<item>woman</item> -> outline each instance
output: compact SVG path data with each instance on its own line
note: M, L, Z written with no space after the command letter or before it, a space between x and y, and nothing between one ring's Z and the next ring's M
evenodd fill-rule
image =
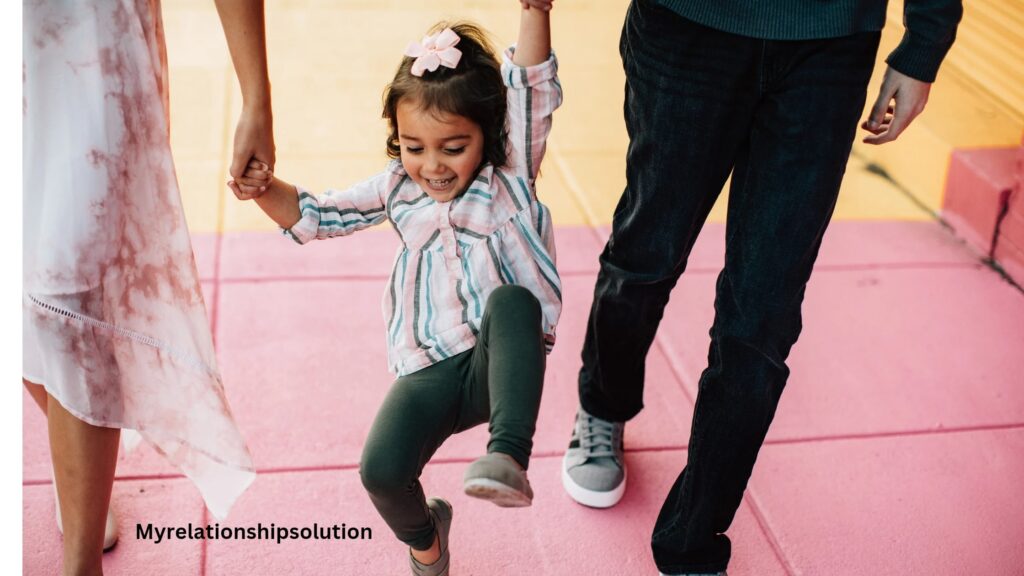
M221 518L255 477L251 457L229 411L216 363L210 331L174 172L168 137L167 72L159 0L84 0L73 2L26 2L24 6L24 269L24 384L47 416L58 501L58 521L64 525L64 574L102 574L102 549L117 536L109 505L121 428L136 430L196 484L212 513ZM239 19L224 23L229 30L246 30L254 21Z

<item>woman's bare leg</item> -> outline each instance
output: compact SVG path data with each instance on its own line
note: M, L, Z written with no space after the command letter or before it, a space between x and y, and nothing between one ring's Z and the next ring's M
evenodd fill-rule
M23 384L30 395L46 416L47 412L48 396L44 386L30 382L30 381L23 379Z
M68 412L39 385L25 381L26 388L47 415L50 443L64 533L63 574L67 576L102 575L102 558L105 528L118 451L120 429L94 426L80 420ZM40 400L43 394L46 398L45 406Z

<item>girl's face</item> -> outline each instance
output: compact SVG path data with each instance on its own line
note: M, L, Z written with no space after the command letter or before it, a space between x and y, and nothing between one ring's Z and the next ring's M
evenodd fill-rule
M480 126L467 117L421 109L418 103L402 100L396 106L396 120L398 126L401 162L405 170L428 196L438 202L447 202L455 198L468 189L483 159L484 138Z

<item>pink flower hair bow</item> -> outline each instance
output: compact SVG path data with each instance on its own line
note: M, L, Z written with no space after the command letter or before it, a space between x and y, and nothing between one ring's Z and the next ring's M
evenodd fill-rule
M424 37L421 43L411 42L407 48L404 55L416 58L410 71L414 76L421 77L425 70L434 71L441 65L450 68L455 68L460 60L462 52L454 47L460 40L459 36L450 28L446 28L439 33Z

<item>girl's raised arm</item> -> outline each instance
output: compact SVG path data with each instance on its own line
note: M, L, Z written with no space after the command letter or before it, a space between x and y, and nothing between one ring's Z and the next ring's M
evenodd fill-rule
M526 67L542 63L548 59L551 51L549 11L541 8L523 6L521 13L521 19L519 35L513 60L516 65Z

